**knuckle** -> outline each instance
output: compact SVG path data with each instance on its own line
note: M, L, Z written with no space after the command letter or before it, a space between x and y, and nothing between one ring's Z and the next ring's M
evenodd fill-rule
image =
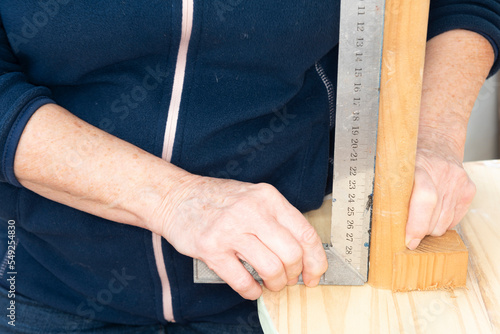
M264 196L268 197L272 197L276 196L280 194L278 190L273 186L271 184L265 183L257 183L256 186L259 192L263 193Z
M431 199L436 198L437 200L437 190L434 183L430 177L423 178L421 177L417 177L417 173L415 176L414 195L419 196L419 198L425 199L429 198Z
M433 205L437 203L438 201L438 194L434 186L428 185L425 186L417 190L418 191L417 195L417 199L421 202L428 205Z
M213 243L205 241L201 241L203 242L199 242L197 246L197 253L201 256L205 257L213 253L214 249Z
M314 275L319 277L323 275L327 270L328 269L328 265L326 262L325 264L319 267L318 268L315 272L314 270L313 273Z
M280 261L278 260L268 260L268 263L259 270L259 272L260 276L264 278L273 280L278 278L282 276L283 274L283 267Z
M328 268L328 264L324 250L322 248L320 249L319 249L309 257L306 259L304 259L304 267L307 268L308 273L313 274L311 275L319 276L323 274Z
M220 242L219 238L212 235L202 238L198 241L196 249L197 249L198 254L204 257L212 257L216 254L218 253L222 253L223 251L226 247L223 242Z
M297 245L296 247L291 247L288 252L284 255L282 259L283 263L287 266L292 266L298 264L300 264L303 256L303 252L302 248Z
M446 226L445 228L438 226L430 233L431 236L438 237L444 235L447 230Z
M253 286L255 281L254 280L251 276L247 275L242 275L233 279L232 284L231 284L234 290L243 293L247 292L251 290Z
M312 246L318 243L320 243L320 240L318 235L315 229L311 225L307 225L303 230L300 235L300 241L305 244L309 246Z

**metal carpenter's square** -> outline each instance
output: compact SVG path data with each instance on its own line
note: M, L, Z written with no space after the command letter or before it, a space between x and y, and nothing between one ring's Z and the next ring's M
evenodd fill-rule
M362 285L367 281L368 271L370 233L378 119L385 0L351 0L341 2L338 72L333 181L331 233L330 244L324 244L329 266L327 271L320 280L321 285ZM201 261L194 259L194 281L198 283L225 283ZM242 262L256 280L262 281L256 272L248 263Z

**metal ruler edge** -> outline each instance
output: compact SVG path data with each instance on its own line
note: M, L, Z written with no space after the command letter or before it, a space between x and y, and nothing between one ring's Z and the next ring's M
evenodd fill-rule
M337 100L332 198L331 244L339 257L337 262L343 262L351 267L350 275L343 275L334 285L354 285L361 276L366 283L368 275L372 204L374 183L379 104L385 0L357 0L355 1L341 1L341 15L339 47L339 68L337 84Z

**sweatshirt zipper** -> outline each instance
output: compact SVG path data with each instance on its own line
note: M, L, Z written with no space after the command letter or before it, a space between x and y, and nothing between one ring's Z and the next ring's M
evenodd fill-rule
M192 34L193 18L194 0L182 0L182 33L178 51L171 97L166 124L162 154L162 159L171 162L178 118L183 90L189 42ZM170 285L165 265L162 247L162 236L154 233L152 233L152 240L154 253L157 270L161 281L163 314L166 321L174 322L172 299Z
M329 124L331 130L334 127L335 123L335 93L336 95L335 87L328 76L326 74L322 65L318 62L314 65L317 73L321 79L326 89L328 98L329 110Z

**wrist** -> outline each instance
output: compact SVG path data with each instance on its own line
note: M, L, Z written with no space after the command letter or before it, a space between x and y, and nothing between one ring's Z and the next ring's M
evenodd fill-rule
M423 151L427 150L439 152L444 152L460 160L463 160L466 136L467 125L467 121L459 121L453 122L449 117L444 125L425 124L427 123L422 121L419 125L417 151Z
M417 149L417 159L419 156L432 157L436 157L457 163L462 163L464 155L465 137L460 135L455 134L430 128L421 128L419 131Z
M142 201L147 210L141 210L141 214L140 218L145 226L142 227L166 238L173 222L174 210L189 194L202 177L188 172L162 160L161 172L156 175L155 179L150 181L147 186L142 187L139 191L142 195Z

